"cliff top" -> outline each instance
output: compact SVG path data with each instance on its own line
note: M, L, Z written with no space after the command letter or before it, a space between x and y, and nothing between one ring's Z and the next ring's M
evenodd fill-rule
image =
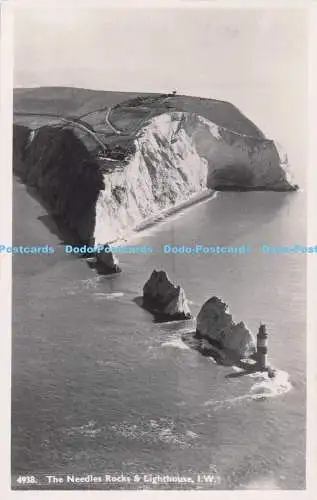
M27 125L37 127L51 123L54 117L32 118L21 115L32 113L41 115L50 114L81 121L99 133L98 127L102 127L107 136L123 134L131 136L149 119L159 114L169 111L181 111L198 114L219 126L226 128L238 133L260 138L264 138L263 134L256 125L239 111L235 106L228 102L212 99L182 95L127 92L118 92L104 91L67 87L37 87L39 88L23 89L14 89L14 105L15 121ZM109 116L104 116L110 107Z

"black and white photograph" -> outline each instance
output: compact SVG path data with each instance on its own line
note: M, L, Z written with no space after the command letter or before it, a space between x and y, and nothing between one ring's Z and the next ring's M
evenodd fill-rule
M1 241L1 255L12 255L11 490L306 490L307 259L317 253L317 243L307 239L308 91L308 26L306 7L220 7L191 2L167 6L132 7L100 6L69 2L14 7L13 158L13 242Z

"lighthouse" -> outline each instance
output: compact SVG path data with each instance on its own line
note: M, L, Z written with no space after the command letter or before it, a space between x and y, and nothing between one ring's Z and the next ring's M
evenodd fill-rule
M266 325L262 324L260 324L259 331L257 335L257 351L256 355L257 359L257 368L261 371L267 371L268 369L268 334L266 330Z

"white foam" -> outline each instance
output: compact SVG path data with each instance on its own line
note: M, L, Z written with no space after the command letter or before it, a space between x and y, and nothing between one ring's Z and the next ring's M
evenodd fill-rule
M220 401L214 400L209 400L204 403L204 406L211 406L219 408L224 406L229 407L234 404L244 401L263 399L271 398L286 394L292 389L292 385L289 379L289 375L286 371L276 370L274 378L270 378L267 372L256 372L246 375L247 376L256 380L256 381L251 387L249 393Z
M211 356L208 356L207 359L213 364L217 364L217 363L216 359Z
M128 439L141 441L176 445L181 448L187 448L192 446L192 441L198 439L199 435L192 431L188 430L181 432L172 418L160 417L156 419L148 419L140 417L135 423L125 421L111 425L110 429L116 434Z
M108 300L111 300L124 296L124 293L122 292L118 292L106 293L101 292L97 293L94 293L94 297L100 300L104 299Z
M82 435L88 437L95 437L99 434L100 434L101 430L100 428L96 428L96 422L92 420L91 419L88 423L80 426L73 426L66 430L65 432L69 435Z
M266 477L262 477L251 481L244 486L244 489L249 490L272 490L281 489L277 482L277 481L274 477L268 476Z
M162 343L162 347L172 347L177 348L183 350L190 350L190 349L183 341L180 337L179 337L174 336L169 339L166 342Z
M232 365L232 369L236 372L239 373L244 371L243 369L234 365L233 367Z
M204 406L211 406L219 408L224 407L224 406L229 407L233 404L247 399L250 399L250 397L247 393L246 395L239 396L222 400L212 400L212 399L205 402L204 401Z
M87 279L77 280L63 287L62 290L63 291L68 295L74 295L79 293L84 289L97 288L100 282L101 281L99 275L98 277L94 277Z
M186 325L187 326L183 327L179 324L174 326L177 328L177 334L178 336L183 335L192 335L194 330L196 329L196 318L194 317L190 320L180 320L182 321L186 321ZM164 326L167 323L163 323ZM176 321L172 322L174 324L175 322ZM179 328L176 327L179 326ZM175 335L176 337L176 332Z
M289 379L289 374L286 372L281 370L277 370L274 377L270 378L267 373L260 372L256 372L250 375L258 381L251 386L251 395L252 399L267 398L274 397L288 393L292 389L292 385Z
M188 430L186 432L186 436L187 436L194 439L198 438L199 436L198 434L192 431Z
M95 277L87 279L80 280L81 286L83 288L96 288L99 284L101 280L99 276L97 277Z

